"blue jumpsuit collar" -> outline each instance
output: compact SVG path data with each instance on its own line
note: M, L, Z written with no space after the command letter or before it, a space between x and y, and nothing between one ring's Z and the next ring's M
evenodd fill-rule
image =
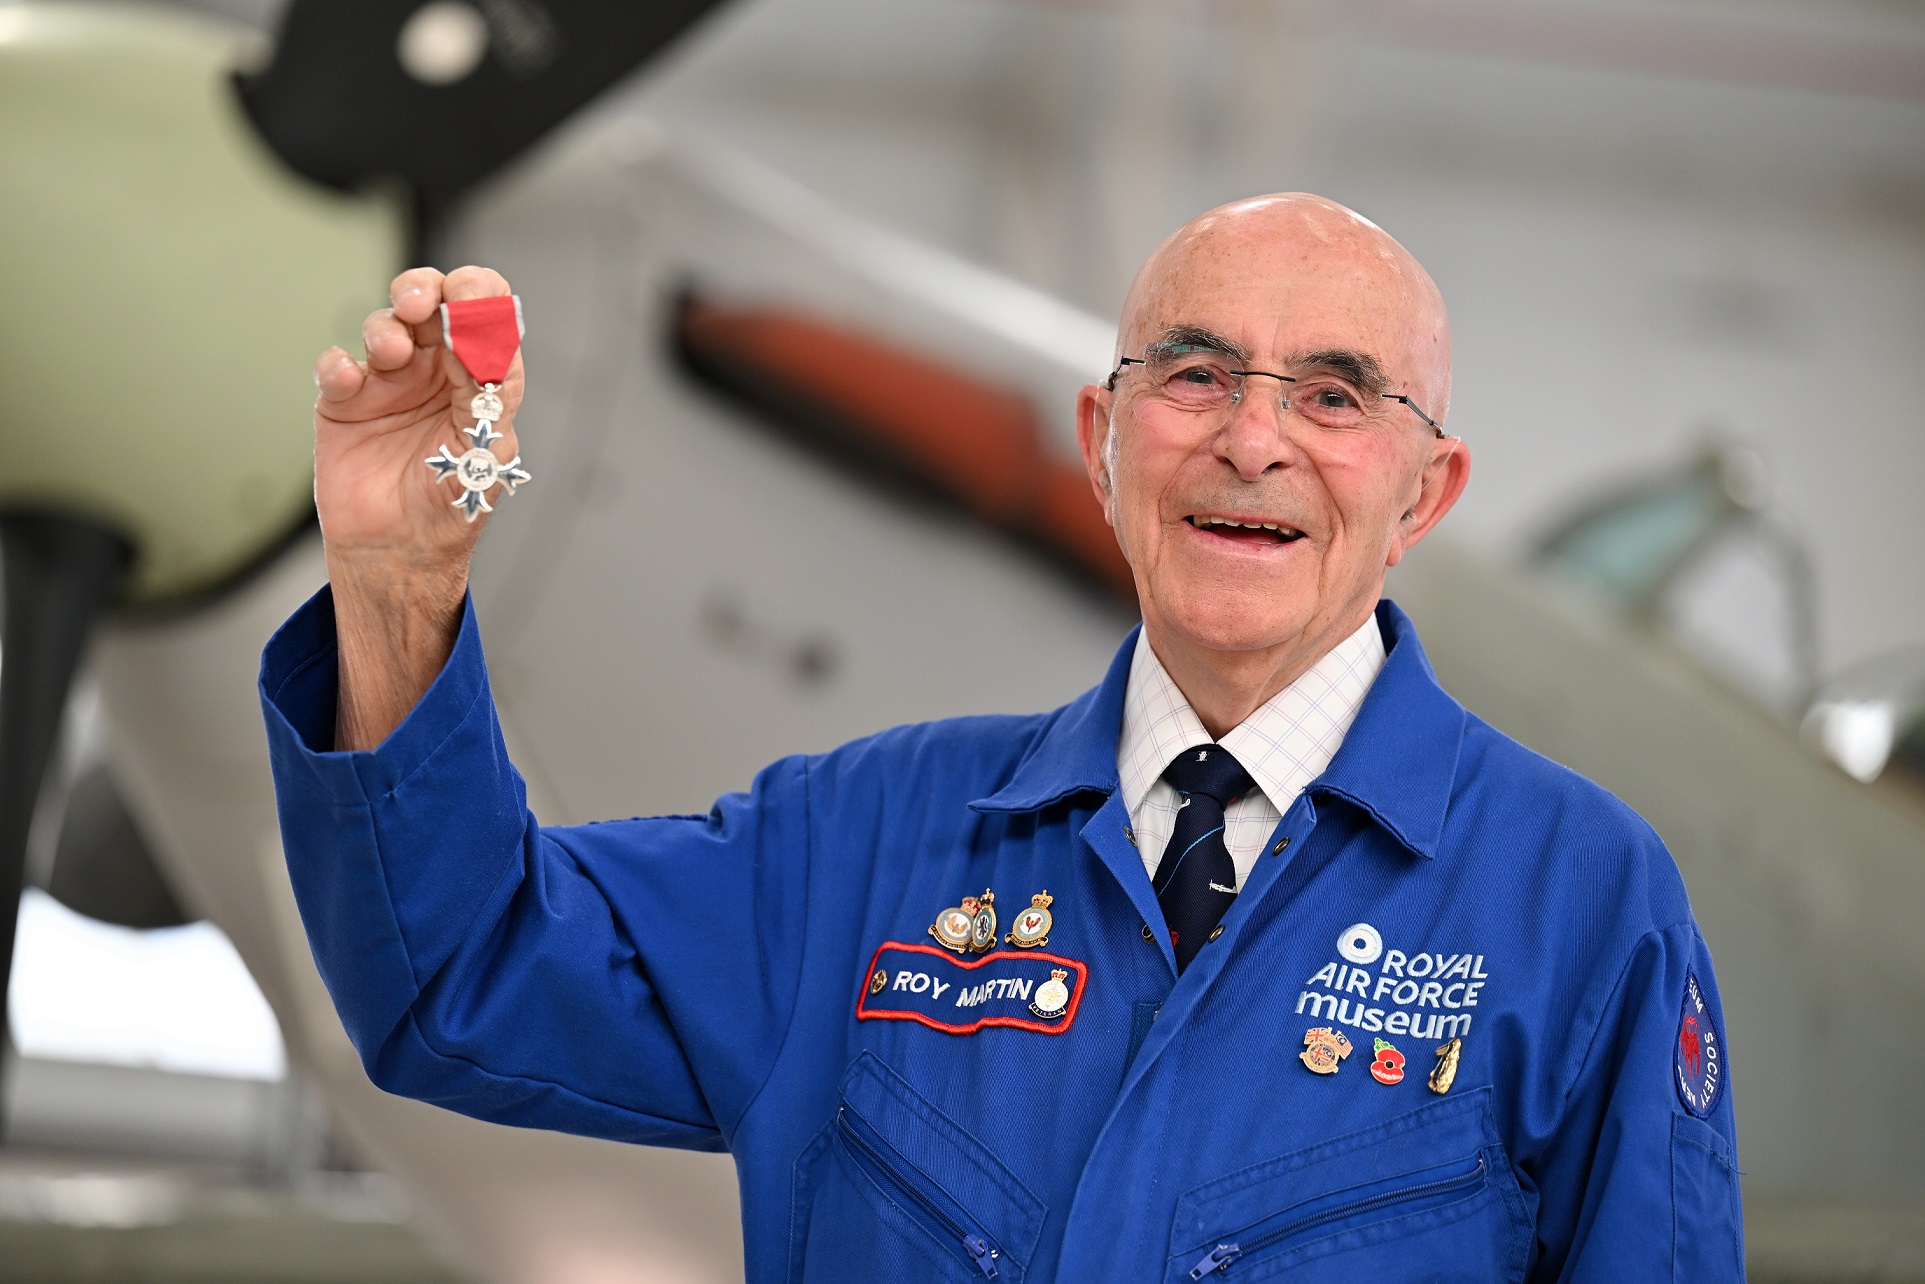
M1079 793L1114 794L1120 787L1117 754L1125 693L1140 624L1129 631L1100 684L1054 714L1006 784L994 793L968 804L978 813L1017 813L1037 811Z
M1308 786L1308 792L1341 798L1364 811L1412 853L1430 860L1437 856L1455 784L1457 764L1468 721L1466 710L1439 685L1409 617L1389 599L1382 600L1375 612L1386 643L1387 661L1367 695L1349 732L1324 774Z
M1412 853L1429 859L1436 855L1452 790L1467 714L1439 685L1408 616L1387 598L1376 608L1387 651L1386 663L1364 700L1354 725L1326 772L1309 786L1308 792L1337 796L1364 810ZM1140 624L1123 640L1101 684L1057 712L1003 788L968 805L980 813L1019 813L1039 810L1080 793L1114 794L1119 787L1117 751L1124 699Z

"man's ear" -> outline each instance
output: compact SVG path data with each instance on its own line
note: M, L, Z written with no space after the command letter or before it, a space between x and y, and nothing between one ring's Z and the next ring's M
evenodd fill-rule
M1446 438L1432 441L1427 460L1418 480L1420 493L1394 526L1386 562L1389 567L1396 566L1407 551L1421 541L1454 505L1468 484L1471 465L1470 452L1460 438Z
M1106 447L1111 428L1114 393L1101 385L1088 384L1079 391L1076 408L1078 445L1095 497L1102 507L1107 521L1114 525L1112 506L1113 483L1106 458Z

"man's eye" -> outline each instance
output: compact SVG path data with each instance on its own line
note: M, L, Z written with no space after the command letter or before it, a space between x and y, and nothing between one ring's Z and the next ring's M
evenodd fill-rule
M1315 403L1324 408L1337 409L1348 408L1356 405L1355 400L1342 388L1332 385L1322 385L1312 390L1312 398Z
M1223 382L1220 373L1212 367L1207 366L1192 366L1179 370L1173 377L1173 381L1204 385L1210 385Z

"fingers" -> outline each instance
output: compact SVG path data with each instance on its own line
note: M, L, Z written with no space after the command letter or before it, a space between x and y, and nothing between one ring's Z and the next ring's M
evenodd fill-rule
M364 386L366 375L361 365L348 353L339 347L331 347L316 360L314 375L320 398L323 402L342 402L351 399Z
M443 274L431 267L419 267L403 272L394 279L390 287L390 299L393 312L405 325L414 326L435 317L443 298Z
M467 266L445 275L432 267L418 267L399 274L390 284L391 307L371 313L363 323L361 337L368 358L360 363L337 347L318 358L314 375L323 400L356 419L362 412L385 413L412 395L431 395L432 389L422 379L445 378L459 387L467 382L466 373L451 354L430 355L445 345L439 308L444 301L506 296L512 292L502 275L485 267ZM517 378L510 376L518 391L510 394L509 407L519 400Z
M438 345L442 340L439 306L445 301L497 296L511 294L510 286L499 273L485 267L465 266L445 275L432 267L419 267L403 272L390 285L391 314L410 335L413 346L426 348ZM374 350L370 347L370 359L374 361Z
M447 300L459 300L503 296L511 293L508 283L500 274L486 267L466 266L457 269L446 277L442 287L443 298Z
M391 308L371 313L362 325L362 339L370 370L391 371L405 367L415 355L416 339L411 328L402 322L395 309Z

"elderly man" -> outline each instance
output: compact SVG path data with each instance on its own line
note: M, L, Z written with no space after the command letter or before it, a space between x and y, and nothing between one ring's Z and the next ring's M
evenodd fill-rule
M1467 713L1436 685L1408 619L1379 597L1385 573L1444 516L1467 483L1468 452L1444 432L1451 343L1438 290L1403 247L1354 213L1315 197L1282 194L1205 213L1158 249L1129 293L1113 374L1078 398L1079 435L1092 486L1134 571L1143 620L1096 689L1059 711L897 728L822 756L780 761L706 815L542 828L503 749L465 583L474 535L418 463L453 436L475 387L441 347L439 303L508 292L487 270L407 272L365 329L366 362L333 350L317 366L317 493L332 583L270 643L261 675L289 865L321 971L374 1081L497 1122L735 1154L752 1279L1101 1281L1276 1277L1297 1269L1348 1280L1741 1279L1740 1215L1725 1050L1711 965L1673 862L1649 827L1603 791L1524 750Z

